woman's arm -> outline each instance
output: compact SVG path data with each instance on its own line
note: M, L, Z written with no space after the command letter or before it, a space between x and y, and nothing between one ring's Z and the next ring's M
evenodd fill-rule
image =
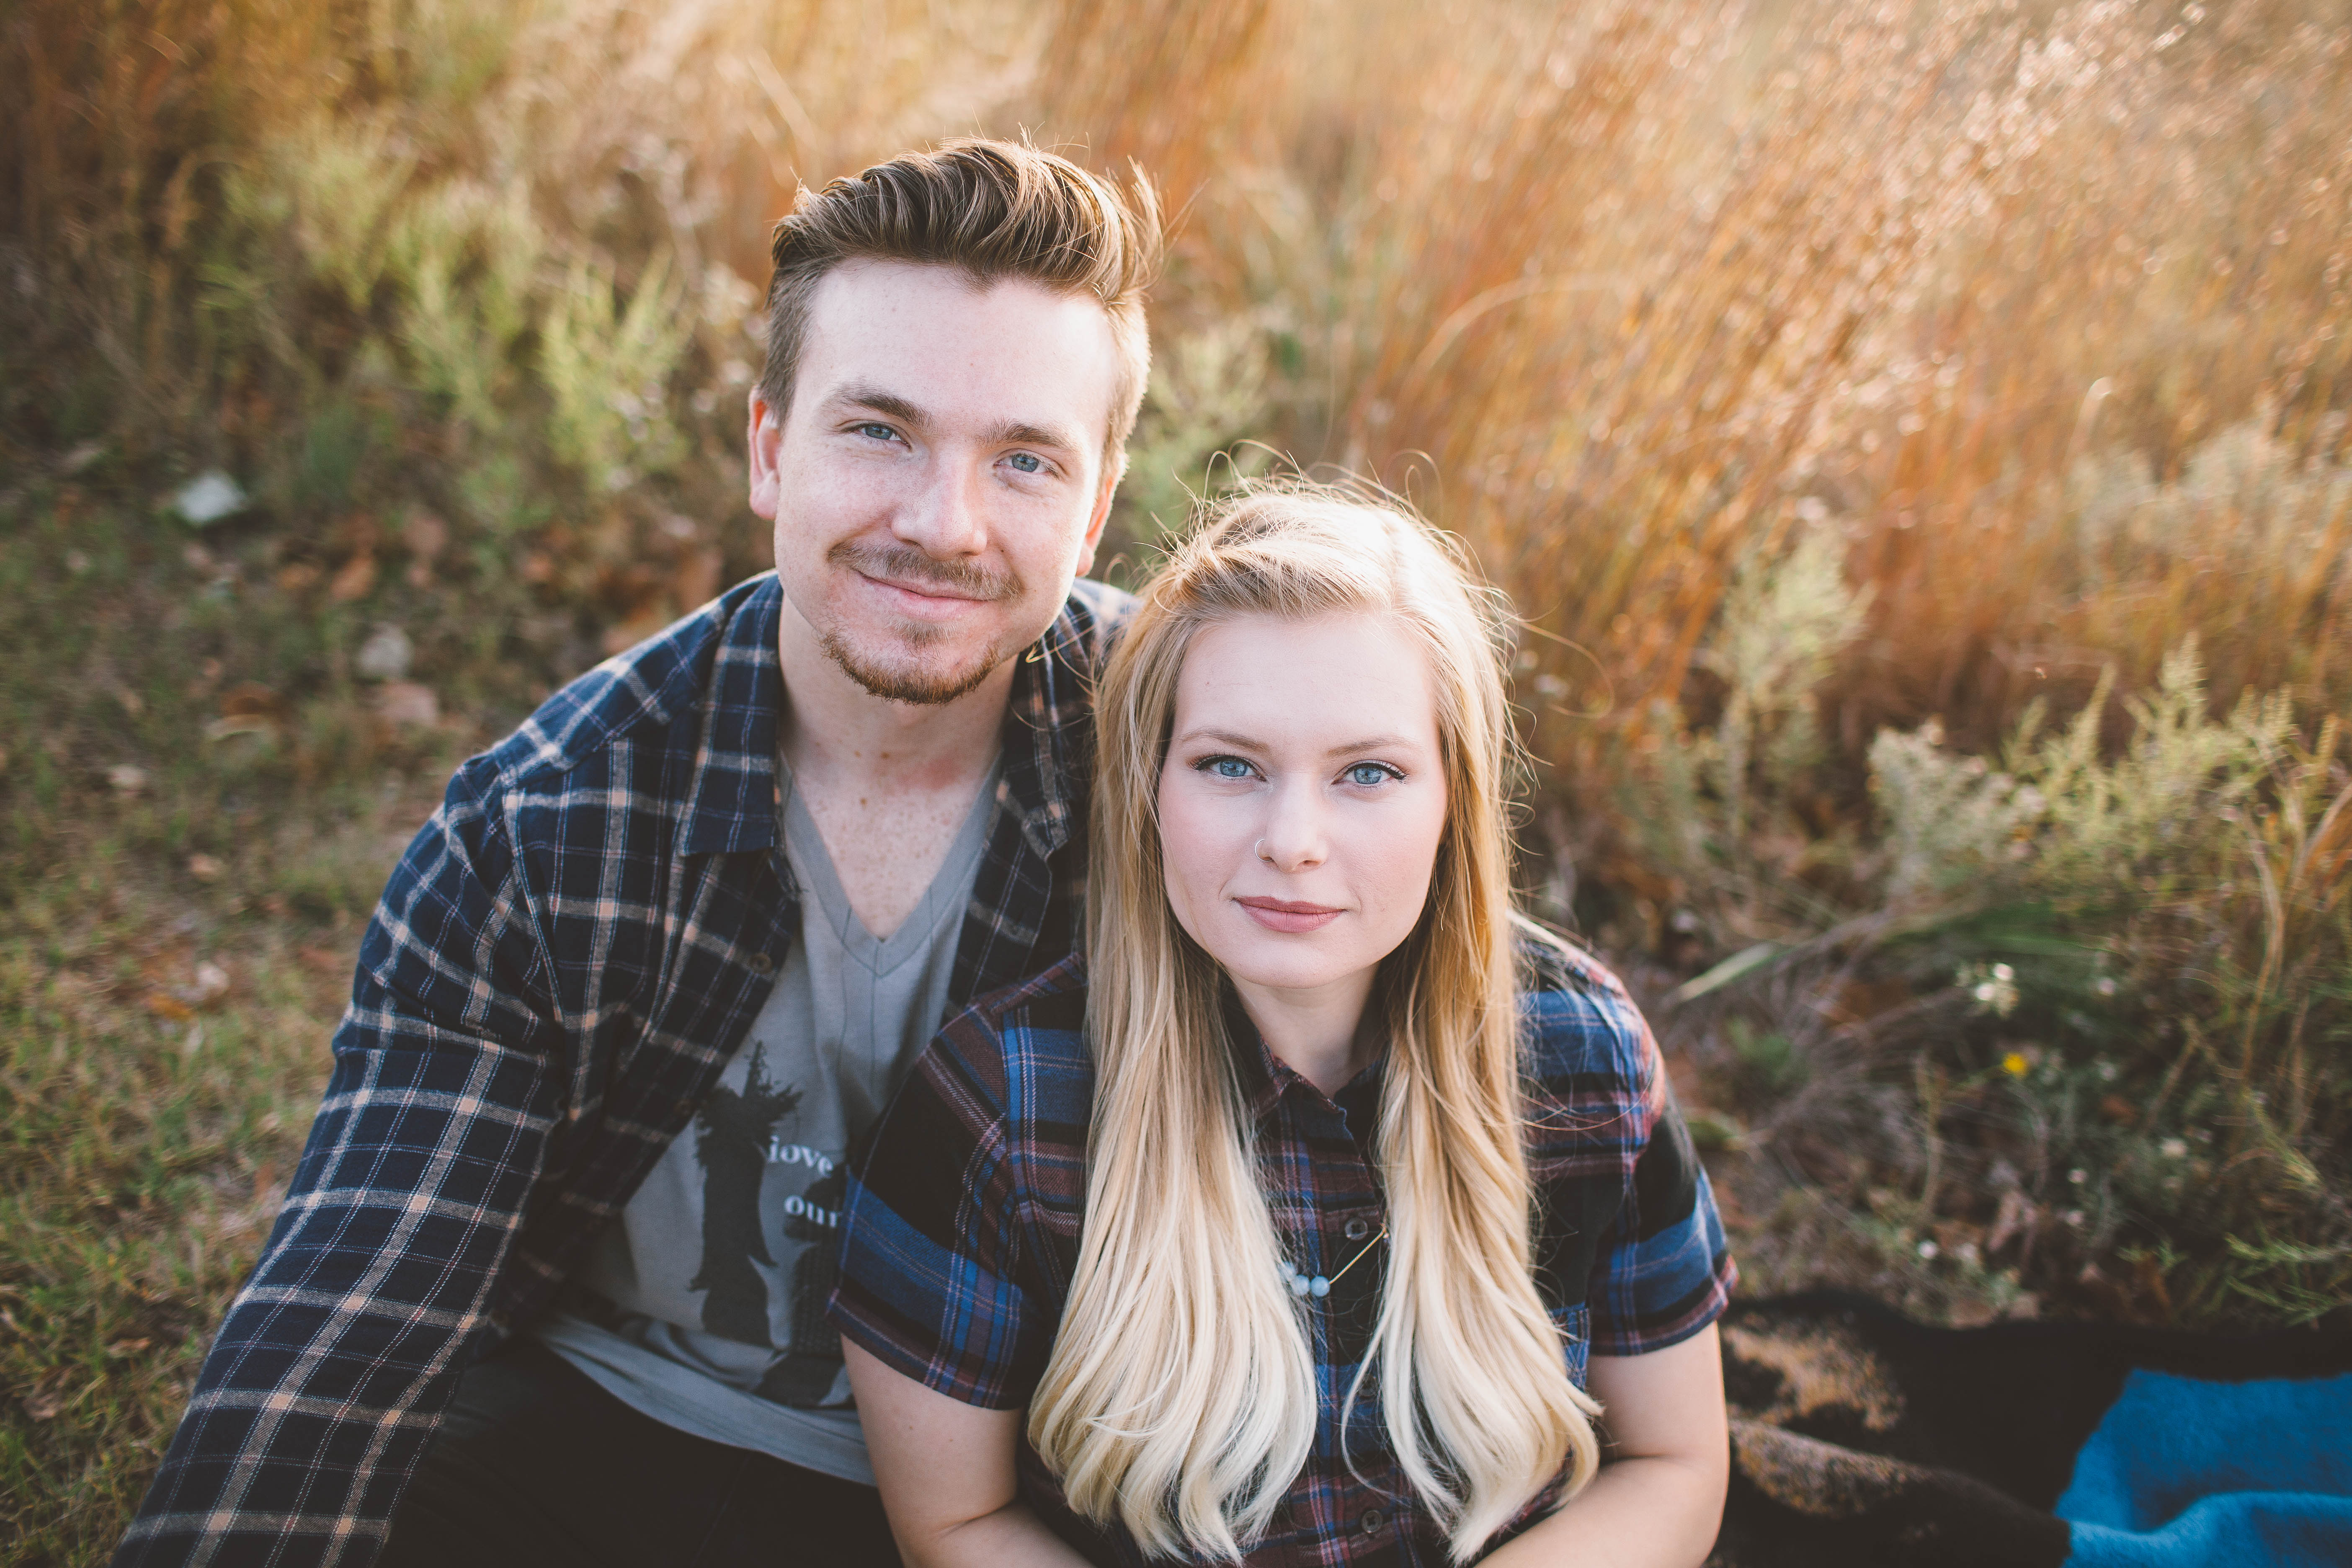
M1710 1552L1719 1528L1728 1477L1728 1440L1717 1331L1712 1323L1703 1332L1664 1349L1629 1357L1592 1357L1588 1386L1604 1405L1604 1465L1586 1489L1559 1510L1483 1560L1495 1568L1530 1568L1574 1563L1578 1568L1697 1568Z
M1004 1563L1044 1568L1085 1568L1085 1560L1018 1500L1015 1453L1023 1412L973 1406L924 1386L845 1338L842 1347L874 1468L894 1535L908 1568L980 1568Z

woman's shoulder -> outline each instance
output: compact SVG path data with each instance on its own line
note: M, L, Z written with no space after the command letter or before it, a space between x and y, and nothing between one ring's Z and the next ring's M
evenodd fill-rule
M1634 1095L1645 1097L1661 1067L1654 1037L1622 981L1595 955L1577 942L1524 918L1515 918L1515 946L1519 995L1523 1071L1539 1082L1562 1087L1580 1081L1590 1087L1597 1077L1612 1079Z
M1092 1093L1093 1060L1086 1038L1087 982L1083 958L1074 954L1036 975L978 997L945 1023L926 1053L918 1072L936 1081L952 1076L992 1113L1027 1121L1055 1121L1076 1112L1082 1126Z

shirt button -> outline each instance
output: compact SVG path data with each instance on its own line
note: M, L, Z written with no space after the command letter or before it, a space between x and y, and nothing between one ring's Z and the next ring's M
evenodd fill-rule
M1359 1216L1347 1221L1344 1227L1344 1235L1349 1241L1361 1241L1369 1233L1370 1228L1370 1224L1365 1218Z
M759 952L752 955L749 961L749 966L755 974L766 975L772 972L775 961L766 952Z
M1385 1522L1383 1512L1377 1509L1369 1509L1360 1516L1360 1527L1362 1532L1368 1536L1378 1533Z

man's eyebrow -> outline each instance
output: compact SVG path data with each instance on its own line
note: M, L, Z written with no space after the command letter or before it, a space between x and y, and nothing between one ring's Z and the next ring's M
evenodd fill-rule
M906 398L876 386L853 384L837 389L826 401L862 408L884 415L914 427L923 427L929 424L929 417L921 408Z
M1022 445L1043 446L1073 452L1084 450L1084 443L1075 433L1064 427L1042 426L1016 420L1001 422L989 432L987 445Z

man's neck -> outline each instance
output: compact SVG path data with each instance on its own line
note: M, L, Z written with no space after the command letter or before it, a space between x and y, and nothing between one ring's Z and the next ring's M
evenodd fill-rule
M912 704L877 697L855 681L820 646L814 633L787 604L778 646L786 696L779 742L797 794L817 827L857 919L877 938L887 938L919 903L995 759L1018 662L1009 659L971 690L944 704Z

